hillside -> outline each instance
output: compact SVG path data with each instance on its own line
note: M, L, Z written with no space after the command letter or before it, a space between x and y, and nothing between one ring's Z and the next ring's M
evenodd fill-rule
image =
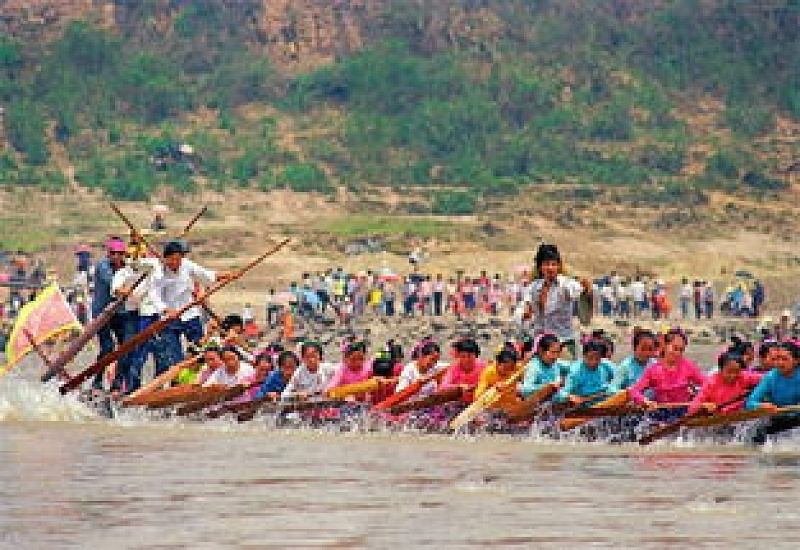
M214 196L220 226L242 217L235 203L257 216L257 204L292 204L296 217L271 209L270 231L292 233L300 243L322 254L339 253L350 238L367 234L380 234L391 251L403 252L413 238L438 252L474 254L474 250L529 250L537 239L594 239L609 243L649 242L655 247L697 239L722 242L741 232L764 237L741 240L759 248L760 261L795 268L789 249L796 242L800 137L800 4L794 0L755 3L732 0L684 0L583 2L578 0L223 0L202 2L183 0L9 0L0 6L0 100L4 110L0 170L9 208L34 189L54 215L33 232L22 212L8 217L1 247L37 249L103 228L111 219L106 213L89 221L80 209L103 210L102 200L167 201L182 213ZM623 265L638 264L612 246L607 250Z

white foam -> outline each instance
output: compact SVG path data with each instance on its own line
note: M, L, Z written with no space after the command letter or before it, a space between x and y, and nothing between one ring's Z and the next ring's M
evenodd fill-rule
M22 378L12 373L0 378L0 421L84 421L97 419L97 415L74 395L62 396L58 391L58 387L56 383L43 384L39 382Z

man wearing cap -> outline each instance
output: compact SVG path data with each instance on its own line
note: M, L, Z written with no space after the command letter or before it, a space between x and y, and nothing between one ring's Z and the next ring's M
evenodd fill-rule
M208 286L218 281L230 278L230 274L217 273L207 269L186 258L188 247L182 240L173 240L166 243L163 252L163 260L159 268L153 275L149 296L155 311L163 317L168 317L194 300L195 283ZM196 344L203 338L203 331L200 307L191 307L171 323L159 336L163 345L156 346L157 363L156 368L156 375L161 374L168 365L176 364L184 359L181 336Z
M126 256L126 242L114 236L106 242L107 256L98 262L95 268L91 310L92 317L97 317L114 299L112 291L112 283L115 273L124 267ZM109 322L98 331L99 349L98 359L114 350L125 338L131 332L127 324L132 321L128 311L122 310L114 315ZM94 389L103 389L104 370L95 376L93 383ZM127 371L129 356L127 355L117 361L118 370ZM120 388L112 386L112 391Z

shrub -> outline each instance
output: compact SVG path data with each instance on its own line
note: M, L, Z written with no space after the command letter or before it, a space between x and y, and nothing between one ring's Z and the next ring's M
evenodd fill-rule
M285 167L278 177L278 185L300 192L308 192L313 191L325 193L331 193L333 189L324 172L317 165L306 163L300 164L291 164Z
M773 129L775 124L775 116L771 109L765 106L753 105L736 105L727 107L725 114L725 119L727 124L733 131L750 138L763 134Z
M431 212L435 214L450 215L467 215L475 213L477 202L474 192L466 191L451 191L438 191L433 194L433 198Z

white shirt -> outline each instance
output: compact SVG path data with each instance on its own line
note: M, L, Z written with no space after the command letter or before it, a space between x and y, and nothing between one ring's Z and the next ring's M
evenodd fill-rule
M399 377L395 390L396 393L403 390L420 379L422 376L416 363L416 361L412 361L404 366ZM417 395L422 396L429 395L437 390L438 382L433 378L421 388ZM429 375L435 373L447 368L449 366L440 362L429 371Z
M639 302L643 302L645 299L646 288L644 283L641 281L634 281L630 287L632 297L634 301Z
M313 373L309 371L306 365L302 364L297 368L281 394L282 398L292 397L301 392L311 394L320 393L325 390L336 371L336 366L326 363L321 363L317 371Z
M230 387L247 382L255 376L255 369L249 364L245 362L240 362L239 368L235 375L230 375L225 366L221 366L210 375L203 385L205 387L216 385L222 385Z
M688 284L683 284L680 289L680 298L687 300L693 299L693 290L692 286Z
M152 284L153 274L158 268L159 262L157 258L141 258L126 265L115 273L112 279L111 288L112 294L116 294L122 287L127 287L135 283L145 270L150 270L151 272L136 288L128 297L126 301L126 310L131 311L139 311L140 315L147 316L158 314L149 295L150 284Z
M184 258L177 272L173 272L161 264L151 276L152 280L149 296L157 313L162 314L165 309L180 309L195 300L193 294L195 281L205 285L212 285L216 280L216 273ZM181 317L184 322L200 316L202 311L196 306L187 310Z

